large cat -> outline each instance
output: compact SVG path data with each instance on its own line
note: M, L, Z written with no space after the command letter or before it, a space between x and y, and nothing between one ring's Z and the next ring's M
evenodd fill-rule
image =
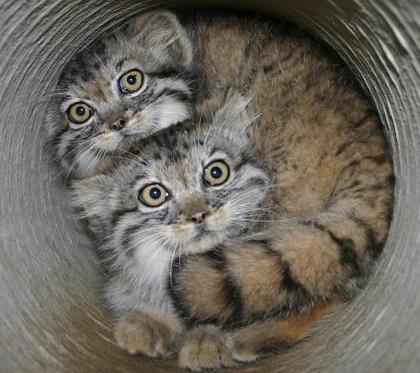
M200 102L204 113L219 105L227 89L234 85L245 94L254 96L251 106L254 111L260 113L259 123L252 135L273 178L270 222L275 227L270 236L250 243L219 248L206 255L186 256L174 263L171 289L178 312L194 325L198 325L196 338L186 341L180 353L180 365L194 369L219 367L225 364L215 352L218 340L227 338L236 361L253 361L279 348L292 344L307 335L314 322L327 312L355 294L365 282L385 243L392 215L394 175L384 135L376 112L345 67L306 34L289 25L246 16L206 15L196 19L194 45L201 74Z
M131 142L139 138L145 138L161 130L190 118L193 110L194 86L191 43L185 31L174 14L166 11L157 11L140 16L111 35L99 40L78 54L66 67L60 78L57 90L50 105L46 119L46 126L52 151L65 175L78 178L92 175L110 166L112 159L123 156L129 151Z
M172 264L181 255L190 255L208 252L216 247L240 242L250 236L257 227L259 218L264 216L270 179L248 133L253 123L254 117L246 111L247 100L238 95L232 94L212 118L210 123L198 123L191 131L171 130L147 140L147 144L140 143L138 153L129 155L114 168L99 175L73 182L73 200L76 207L80 208L88 219L99 220L98 248L102 253L106 267L105 299L116 317L115 335L118 344L130 353L142 353L151 357L165 358L177 354L179 340L186 332L183 319L175 312L168 289L172 276L171 272ZM225 365L233 362L230 350L226 350ZM206 278L205 283L211 283L212 278Z

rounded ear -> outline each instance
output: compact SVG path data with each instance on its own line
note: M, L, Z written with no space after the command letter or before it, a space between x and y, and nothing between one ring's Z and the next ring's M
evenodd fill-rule
M158 53L165 53L172 59L181 66L188 67L192 64L193 56L193 50L191 41L186 31L179 21L177 17L174 13L167 11L156 11L143 14L135 19L129 24L127 32L130 37L137 39L148 48Z

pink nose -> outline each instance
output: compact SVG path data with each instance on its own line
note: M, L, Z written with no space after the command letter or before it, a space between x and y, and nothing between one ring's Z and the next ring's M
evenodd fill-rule
M202 223L205 219L207 215L205 212L199 211L201 212L194 213L191 218L191 220L193 223L198 224Z
M124 128L126 123L125 119L120 119L115 121L110 125L110 127L111 129L116 131L120 130Z

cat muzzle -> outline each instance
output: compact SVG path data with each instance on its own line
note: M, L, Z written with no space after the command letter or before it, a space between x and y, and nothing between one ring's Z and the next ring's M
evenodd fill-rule
M207 216L207 213L203 211L201 211L194 213L191 217L191 221L196 224L200 224L204 222Z
M110 128L111 130L118 131L124 128L126 124L126 120L124 119L119 119L111 123Z

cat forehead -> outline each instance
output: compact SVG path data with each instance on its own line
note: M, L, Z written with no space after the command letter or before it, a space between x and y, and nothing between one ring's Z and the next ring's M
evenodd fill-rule
M98 97L103 99L112 92L112 85L125 73L134 69L138 69L145 73L152 71L156 71L162 68L162 62L153 57L147 50L126 40L125 44L122 42L114 42L109 45L94 48L93 50L87 49L79 53L69 64L63 74L62 82L66 87L69 95L82 97L86 96L94 98Z
M163 180L169 180L173 184L188 185L195 184L196 178L197 173L201 173L202 165L201 160L193 157L186 157L175 160L171 160L168 162L159 164L151 170L153 175Z
M163 177L181 177L182 175L194 173L201 167L202 163L208 156L206 149L198 145L198 147L200 154L194 151L198 144L188 144L188 148L181 145L173 148L157 147L151 156L148 157L147 168L149 174L159 175Z
M111 94L113 93L113 87L120 76L131 69L141 69L140 63L122 57L111 63L103 63L90 67L90 70L73 69L72 76L67 75L68 80L67 85L68 94L82 98L87 97L92 99L97 98L104 100Z
M136 178L144 176L148 178L169 179L179 180L184 183L189 180L191 181L196 179L188 179L189 175L194 178L198 174L200 174L208 163L215 160L222 159L229 163L234 161L234 158L240 156L240 151L216 144L210 140L217 135L206 132L202 133L198 130L185 134L180 134L174 135L168 134L156 138L145 147L139 156L134 157L131 161L132 173Z
M113 92L112 85L108 78L103 76L96 76L95 78L87 81L80 81L70 87L68 92L69 96L82 99L89 100L108 102L110 101L111 96L113 96Z

